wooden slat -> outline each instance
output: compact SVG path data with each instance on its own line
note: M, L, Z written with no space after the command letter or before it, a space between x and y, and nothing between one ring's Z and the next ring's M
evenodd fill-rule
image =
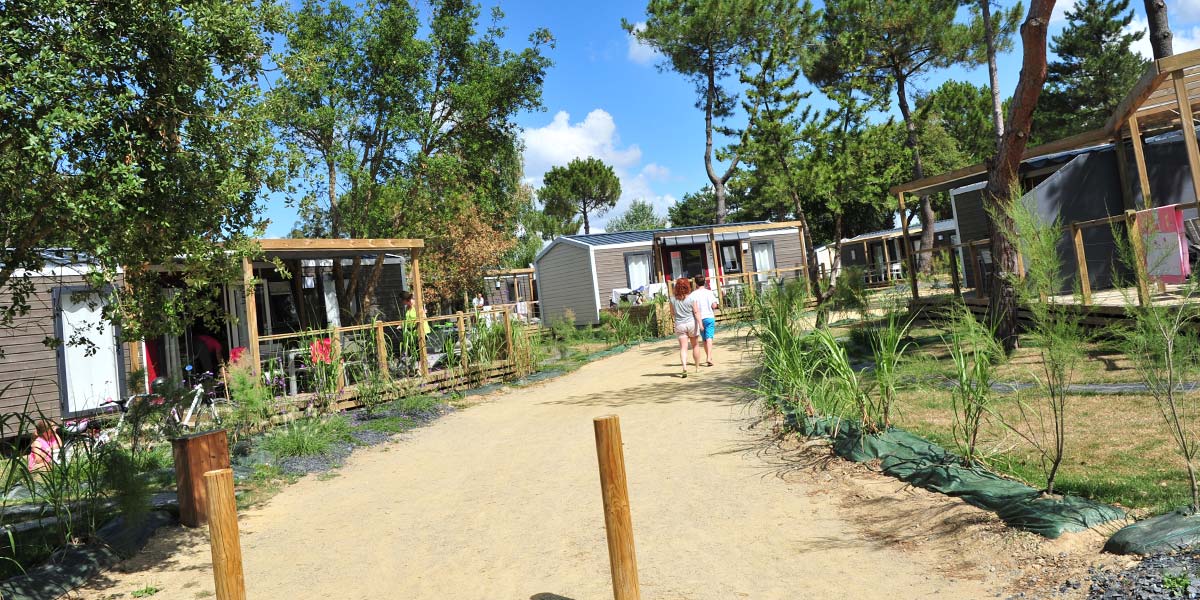
M1182 123L1182 130L1185 143L1193 188L1195 198L1200 199L1200 147L1198 147L1191 104L1187 96L1183 74L1181 71L1175 71L1172 76L1177 94L1178 106Z
M1142 193L1142 198L1143 206L1152 206L1150 191L1150 186L1144 150L1139 121L1137 116L1131 116L1128 120L1127 124L1130 132L1131 141L1134 152L1136 168L1140 189Z
M1102 130L1116 134L1121 130L1128 119L1158 87L1166 79L1167 75L1162 73L1158 64L1152 62L1147 67L1144 73L1128 94L1118 105Z
M1158 71L1165 74L1174 71L1191 68L1200 65L1200 49L1176 54L1156 60L1152 65L1157 67Z
M263 251L276 252L295 250L342 251L375 251L404 250L424 247L424 241L419 239L396 239L378 238L356 239L317 239L313 238L301 239L277 238L258 239L258 244Z

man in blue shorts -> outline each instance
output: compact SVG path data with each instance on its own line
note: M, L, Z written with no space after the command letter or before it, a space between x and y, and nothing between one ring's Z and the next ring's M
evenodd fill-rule
M715 309L718 305L716 296L707 286L706 276L698 275L694 278L696 290L692 292L690 298L699 304L701 321L700 332L700 337L704 345L706 360L704 366L712 367L713 340L715 335Z

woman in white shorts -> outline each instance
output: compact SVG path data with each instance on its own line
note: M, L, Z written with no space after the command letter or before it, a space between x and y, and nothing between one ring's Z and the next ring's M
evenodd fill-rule
M671 303L674 322L674 330L680 345L680 357L682 369L681 377L687 378L687 351L690 343L692 348L696 367L699 368L699 345L697 341L701 321L699 303L690 297L692 289L690 280L684 276L675 280Z

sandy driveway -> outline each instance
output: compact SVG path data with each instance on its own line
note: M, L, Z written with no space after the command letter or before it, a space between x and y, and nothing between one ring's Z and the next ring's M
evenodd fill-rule
M885 546L864 536L837 515L836 499L780 477L755 454L761 435L744 429L753 414L739 399L755 356L732 348L736 341L726 336L720 365L685 380L676 378L671 344L649 345L587 365L575 373L529 388L501 392L482 404L453 414L392 444L358 453L332 478L309 477L241 517L248 593L254 599L611 599L592 424L592 417L615 412L621 417L643 596L648 600L753 598L981 598L995 595L979 581L943 579L933 555ZM144 553L78 595L83 598L120 597L150 584L160 589L157 598L205 598L213 588L205 533L172 529L157 537Z

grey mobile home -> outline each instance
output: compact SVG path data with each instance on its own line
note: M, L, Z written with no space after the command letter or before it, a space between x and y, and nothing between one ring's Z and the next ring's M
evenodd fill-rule
M609 306L625 292L672 281L676 278L703 275L719 280L723 286L733 284L738 277L751 273L756 277L794 278L805 263L799 229L782 224L776 229L766 222L565 236L555 239L541 251L535 260L536 281L543 319L550 322L563 318L570 311L576 325L598 324L601 309Z

